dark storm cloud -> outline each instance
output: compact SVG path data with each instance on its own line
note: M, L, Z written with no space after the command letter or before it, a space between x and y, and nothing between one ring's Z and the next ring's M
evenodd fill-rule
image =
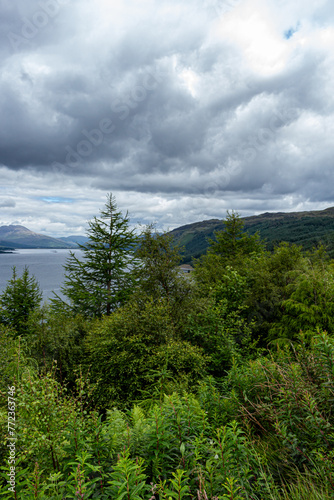
M334 125L332 88L334 81L332 45L334 39L331 20L332 7L316 9L312 3L299 0L292 5L282 0L279 9L271 1L190 1L185 4L172 1L145 0L141 3L116 1L112 3L99 0L92 5L89 1L45 0L30 2L15 0L1 2L0 161L10 180L26 171L30 185L52 185L60 190L87 188L94 192L110 190L137 193L140 201L145 194L157 195L166 214L177 211L171 200L173 196L195 217L213 212L205 200L205 212L191 207L191 197L203 197L216 205L219 212L233 197L238 208L254 210L260 207L275 208L279 198L291 197L300 205L300 200L331 201L333 144L330 140Z
M80 63L71 67L70 62L76 59L75 45L68 55L68 66L64 70L63 64L48 67L48 73L31 74L24 59L14 58L11 77L2 82L2 98L0 113L7 126L1 137L0 155L4 164L13 168L20 168L29 165L45 170L52 166L52 160L64 164L68 157L73 167L76 160L79 171L96 171L96 161L126 159L129 140L133 134L141 140L143 124L151 139L147 150L164 158L185 157L191 152L199 149L206 131L206 122L209 118L206 112L196 112L196 101L172 78L178 73L167 64L163 81L159 80L159 88L155 90L154 75L149 77L148 71L155 72L161 69L152 63L167 56L180 53L183 59L191 58L193 52L200 49L205 30L198 20L193 24L175 23L175 19L171 18L152 29L149 19L133 33L128 33L115 44L104 60L93 62L88 58L87 69ZM29 26L43 19L41 12L45 12L46 4L39 2L27 9L26 4L19 4L9 10L11 15L7 30L7 39L13 41L13 33L20 37L30 33ZM103 143L86 151L84 142L91 130L103 132ZM42 26L35 32L31 27L31 35L27 42L40 44L40 53L49 46L46 35L41 39ZM47 4L49 12L55 11L50 21L55 17L61 17L61 6L54 0ZM101 121L111 120L112 136L101 129ZM46 25L44 31L52 41L55 27ZM157 37L157 33L161 28L165 36ZM196 8L189 12L196 16ZM37 65L43 62L43 55ZM74 173L69 169L67 173Z
M14 208L16 205L15 201L10 199L5 199L0 196L0 208L4 209L5 208Z

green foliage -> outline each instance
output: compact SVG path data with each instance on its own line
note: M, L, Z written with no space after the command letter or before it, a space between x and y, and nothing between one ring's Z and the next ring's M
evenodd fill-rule
M227 215L224 221L224 231L214 231L215 240L209 240L210 245L208 250L208 254L213 253L221 256L225 263L236 263L245 256L254 253L261 253L263 247L260 241L258 234L250 235L244 231L244 222L236 212L229 213L227 210Z
M115 500L142 500L146 493L148 493L150 489L146 482L147 477L144 472L143 463L143 459L137 459L137 461L131 460L128 453L123 453L118 460L111 475L112 480L108 482L113 486L110 489L110 493Z
M25 374L23 374L18 384L17 395L17 410L19 417L16 427L16 431L20 438L20 453L24 456L26 461L35 463L38 459L41 468L52 468L56 473L59 469L59 462L63 458L62 445L68 424L72 421L76 419L76 406L73 401L63 395L63 390L55 381L52 372L43 377L36 376L31 369ZM41 443L43 446L41 450Z
M253 337L259 337L264 345L266 346L269 340L268 333L273 324L281 320L282 312L282 303L289 298L293 290L293 285L300 274L304 272L306 265L301 248L294 245L290 246L284 243L274 249L273 253L266 252L256 258L252 258L245 261L245 269L244 276L246 277L248 288L244 303L249 313L249 320L254 321L253 332Z
M279 323L273 324L269 333L269 337L277 342L281 342L294 340L301 330L308 335L312 335L315 330L325 330L330 333L334 333L334 267L323 262L316 262L308 261L308 267L305 272L299 275L292 286L293 290L288 299L282 302L283 313Z
M195 270L193 274L195 278L195 283L199 291L202 296L206 296L211 293L212 289L213 288L220 285L221 281L226 273L226 266L221 257L221 256L211 253L210 253L197 260L194 264Z
M181 339L176 335L174 326L171 320L170 307L166 299L155 303L152 299L143 304L132 301L123 308L111 315L97 322L88 335L85 345L89 354L87 364L91 365L91 378L97 383L96 402L103 407L109 407L116 402L120 404L124 404L137 398L150 384L150 372L165 366L175 375L182 379L186 386L195 382L205 373L206 361L201 349Z
M7 386L11 386L17 370L17 364L18 358L17 354L19 350L20 340L15 338L15 333L9 328L4 326L0 324L0 371L1 375L0 382L0 388L1 392L5 393L7 389Z
M228 214L223 234L219 234L209 253L196 266L196 272L188 279L178 273L179 254L168 235L158 235L150 227L145 230L136 251L140 266L125 270L134 239L128 232L128 220L118 213L110 194L104 215L91 223L91 240L85 248L86 260L82 264L75 260L71 281L67 283L73 299L71 306L58 301L53 307L36 304L17 312L18 289L35 290L26 270L25 279L14 276L5 299L16 307L2 307L1 314L13 313L12 320L0 323L0 425L6 430L8 386L16 386L16 498L60 500L64 498L134 500L248 500L325 499L334 497L334 417L333 265L322 247L303 255L300 246L281 244L270 253L263 251L257 237L246 236L237 214ZM8 459L7 434L0 440L1 482L0 496L6 500L14 497L7 487ZM112 281L98 281L105 272Z
M226 265L219 255L212 254L208 254L204 260L196 262L195 269L195 286L201 296L213 295L216 301L224 299L227 301L229 309L234 310L243 305L246 298L249 292L249 285L246 278L239 269L236 269L229 265Z
M60 381L66 381L73 386L75 378L75 370L86 361L86 353L84 347L84 340L91 326L91 321L81 315L75 315L65 308L58 308L56 310L47 304L30 315L29 320L29 327L30 331L29 346L30 355L38 362L39 370L50 370L54 363L57 362L57 376Z
M332 404L334 384L334 343L326 334L318 335L314 334L310 350L306 349L305 338L300 336L300 342L293 351L279 350L276 358L265 358L250 362L241 371L234 367L229 376L235 400L240 412L240 417L247 420L256 434L265 440L270 440L271 444L270 454L273 469L284 471L281 466L289 466L292 471L297 468L301 473L306 466L310 471L316 467L324 477L331 477L334 471L334 457L332 451L334 435ZM276 436L276 452L273 448L274 443L270 436ZM334 482L330 483L334 491Z
M134 231L129 229L129 218L127 214L123 216L121 212L117 210L117 205L114 197L109 193L104 210L100 210L100 217L95 217L89 222L88 237L88 243L79 246L84 255L82 261L77 258L74 252L70 252L70 256L64 267L65 271L65 281L61 291L69 300L73 311L87 316L100 317L104 314L108 315L127 300L132 291L133 283L128 269L134 262L131 254L137 241Z
M29 316L33 311L39 308L42 296L38 283L34 277L30 277L28 268L25 268L21 277L18 277L15 267L13 267L13 274L6 287L0 297L0 322L5 325L9 326L14 329L17 335L27 335L29 332L28 324Z
M177 472L172 473L173 478L170 481L171 489L167 488L166 490L163 490L163 496L168 495L169 498L172 498L177 500L181 500L189 497L190 492L189 487L187 483L189 480L185 475L185 471L178 469L177 468Z
M21 355L21 340L14 337L15 333L8 328L0 324L0 393L0 429L4 431L7 427L8 419L8 409L7 400L9 387L15 386L16 378ZM3 463L8 452L8 448L6 446L6 442L3 438L2 433L0 433L0 464Z
M227 266L224 273L221 277L220 281L214 289L214 295L216 302L220 301L225 300L229 311L236 310L243 306L246 297L248 292L248 287L246 278L238 273L238 272L231 267Z
M205 354L209 356L209 365L208 369L209 373L216 377L223 377L231 367L234 359L238 359L246 354L251 345L251 331L245 320L240 314L243 309L230 310L229 304L226 298L216 302L215 300L207 301L202 310L196 311L188 316L188 320L185 329L184 338L190 342L197 345L202 348ZM218 297L223 293L221 288L217 292Z
M17 356L16 374L12 381L16 389L15 394L15 408L17 417L15 421L15 434L18 438L16 442L16 457L17 461L15 465L18 473L16 477L17 484L16 491L18 498L49 498L41 493L34 497L33 493L45 479L45 474L58 472L64 456L64 442L68 426L72 420L76 420L77 410L77 404L65 395L65 390L54 379L54 373L48 373L44 376L38 376L33 368L26 363L23 352L18 351ZM8 469L4 468L4 477Z
M282 493L280 496L280 500L329 500L333 498L333 490L329 483L323 482L321 480L321 474L317 474L317 470L311 472L307 470L304 474L295 473L294 481L287 485L284 485Z
M325 491L326 478L333 473L331 403L328 398L334 387L334 346L327 336L318 336L310 352L306 351L302 343L297 353L281 352L277 361L267 359L249 362L242 371L233 368L229 377L232 393L226 387L221 408L226 420L217 427L211 424L212 414L203 398L203 387L199 400L191 394L166 396L146 414L139 406L135 407L127 414L115 409L109 412L104 421L94 413L82 413L79 407L71 405L64 395L59 395L57 383L33 378L30 384L23 376L20 397L24 402L20 414L32 433L31 446L26 440L21 444L28 448L20 451L25 458L19 469L25 473L18 477L17 492L21 498L105 498L156 499L181 498L188 500L195 498L243 498L267 500L280 498L278 468L282 471L282 461L296 484L305 484L302 476L305 466L310 470L316 466L318 487L314 481L308 488L314 492ZM270 432L276 434L278 443L277 458L263 444L273 442ZM33 405L43 387L51 407L46 415L46 405L41 401ZM227 403L234 405L239 401L235 414L239 422L230 419ZM294 488L291 483L284 487L282 495ZM45 424L50 426L49 435L45 435ZM308 370L308 378L302 378L303 370ZM57 405L52 404L57 393ZM36 445L45 441L45 446Z
M163 300L169 307L170 322L173 324L175 331L180 330L184 321L184 317L187 311L191 310L193 301L193 295L191 283L184 276L180 275L180 271L178 267L180 260L180 253L181 249L174 245L172 236L166 233L160 234L153 230L152 226L148 226L142 233L139 245L135 253L140 264L133 272L134 278L137 284L133 300L140 304L144 307L144 303L151 300L158 301Z
M141 235L140 243L135 253L136 257L140 260L141 264L135 271L136 278L139 282L140 289L145 292L146 295L154 297L155 299L164 298L168 300L173 296L177 288L179 279L177 266L180 261L180 255L179 250L173 243L173 239L168 233L160 234L153 230L152 226L147 226Z

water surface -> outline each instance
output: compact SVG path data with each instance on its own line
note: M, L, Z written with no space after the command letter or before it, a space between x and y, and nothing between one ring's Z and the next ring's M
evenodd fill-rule
M14 265L20 277L26 265L29 270L29 276L34 275L38 282L43 293L43 299L46 300L53 297L53 291L60 295L60 287L62 286L64 278L64 271L63 266L69 256L69 249L54 250L50 249L20 249L12 253L0 254L0 294L5 288L8 281L12 276L12 269ZM82 250L73 250L78 258L82 257Z

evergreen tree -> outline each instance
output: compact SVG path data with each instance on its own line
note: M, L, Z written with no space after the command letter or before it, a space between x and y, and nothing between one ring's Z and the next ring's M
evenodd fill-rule
M214 232L215 239L209 239L210 245L206 254L201 256L195 263L195 278L201 294L208 295L214 286L218 286L225 278L226 270L229 265L241 275L247 274L248 260L253 259L257 260L264 252L264 244L260 239L258 233L251 235L244 231L244 223L239 214L234 212L230 213L227 210L227 216L224 222L224 230Z
M210 239L209 253L211 253L219 255L229 262L237 261L241 257L251 254L253 252L260 252L263 247L260 241L258 233L254 235L250 235L244 232L244 224L239 214L234 212L230 213L227 210L227 215L224 224L225 227L223 231L214 231L215 240Z
M332 336L334 332L334 265L325 261L317 260L317 250L312 257L305 259L307 266L304 271L297 274L294 269L295 279L288 287L291 291L289 295L282 302L281 306L282 314L278 321L272 323L269 333L269 338L276 343L284 344L297 339L300 331L311 337L318 331L326 331Z
M82 313L86 316L96 316L109 315L114 310L125 302L131 292L133 284L132 277L128 270L134 263L132 252L137 240L134 230L130 230L128 213L124 216L118 211L116 202L112 194L108 194L104 209L100 211L100 217L95 217L89 222L88 237L88 243L78 245L83 252L83 260L79 260L72 251L64 267L65 271L65 281L61 291L70 301L70 306L74 312Z
M13 328L19 336L28 333L29 328L28 325L28 319L31 312L39 308L42 296L38 283L34 277L30 277L28 268L26 266L21 277L18 277L15 266L14 265L13 270L12 278L10 279L6 288L0 297L0 322Z

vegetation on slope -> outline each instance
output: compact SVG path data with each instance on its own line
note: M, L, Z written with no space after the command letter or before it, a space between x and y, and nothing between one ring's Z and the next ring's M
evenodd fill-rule
M334 265L324 248L306 252L299 246L283 243L268 252L258 235L248 235L239 216L234 213L227 215L223 232L217 233L206 254L196 261L195 270L189 277L182 276L176 267L180 258L171 235L157 235L152 227L147 227L132 254L133 259L125 294L108 309L109 298L118 292L118 273L110 275L110 268L99 245L89 245L98 234L93 230L87 244L90 252L63 286L78 292L68 295L70 302L40 305L37 285L27 272L21 277L14 275L0 301L1 428L6 429L9 411L16 411L15 432L15 462L10 462L9 435L6 431L0 444L2 498L43 499L184 500L242 500L329 499L334 497L334 422L333 409L334 385ZM123 265L119 254L114 253L114 270ZM84 310L82 296L83 282L89 307ZM125 219L113 209L112 213L120 222ZM115 226L110 223L108 230L113 237Z
M328 254L334 258L334 208L329 208L321 211L288 213L266 213L256 216L246 217L242 218L245 230L248 234L252 235L258 232L262 240L266 241L267 249L272 250L278 244L283 241L300 245L306 250L310 250L317 245L322 244L326 246ZM209 239L214 238L214 232L224 230L225 225L224 220L214 219L182 226L170 232L181 247L184 247L183 262L190 262L195 258L199 257L206 252L209 246Z

